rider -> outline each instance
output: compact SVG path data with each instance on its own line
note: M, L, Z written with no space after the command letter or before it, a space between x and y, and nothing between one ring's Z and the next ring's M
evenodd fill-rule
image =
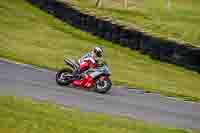
M96 48L93 48L91 52L88 53L82 57L78 60L79 66L79 73L82 73L87 70L91 68L96 68L99 60L102 58L103 54L103 49L99 47L94 47ZM92 80L93 80L91 76L87 75L84 75L84 77L82 79L74 81L74 84L78 85L76 86L84 85L86 87L90 87L91 85Z
M86 54L78 60L80 69L81 73L82 72L90 68L94 68L98 66L97 65L98 59L99 61L103 54L103 49L99 47L94 47L92 51Z

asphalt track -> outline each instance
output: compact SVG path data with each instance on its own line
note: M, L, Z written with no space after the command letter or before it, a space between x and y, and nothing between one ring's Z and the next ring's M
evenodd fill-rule
M6 61L0 59L0 95L5 96L12 96L31 97L35 99L42 100L48 100L48 101L67 106L79 108L83 111L95 112L99 112L107 114L126 116L137 119L146 121L147 122L160 123L165 126L169 126L181 128L188 128L200 130L200 103L185 102L176 100L171 98L163 97L157 94L147 94L142 91L134 89L119 88L117 87L112 89L108 94L104 95L72 88L58 86L55 81L55 72L43 69L35 68L29 65L17 64Z

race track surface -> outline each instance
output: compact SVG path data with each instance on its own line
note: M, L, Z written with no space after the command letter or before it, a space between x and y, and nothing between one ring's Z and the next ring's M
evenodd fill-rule
M108 94L104 95L72 88L58 86L55 81L55 72L43 69L34 68L29 65L24 65L14 64L4 60L0 60L0 95L7 96L13 96L31 97L35 99L42 100L47 100L54 103L61 104L67 106L79 108L83 111L101 112L103 113L115 115L126 116L149 122L160 123L165 126L169 126L181 128L187 128L200 129L200 104L197 103L178 101L174 99L163 97L157 94L147 94L140 90L121 88L117 87L112 89Z

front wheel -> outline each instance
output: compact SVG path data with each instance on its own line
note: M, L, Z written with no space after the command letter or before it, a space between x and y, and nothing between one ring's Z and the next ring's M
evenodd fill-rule
M99 78L97 80L96 78L94 89L95 92L102 93L102 94L106 93L111 89L112 83L110 79L108 78L103 79Z
M73 76L72 74L72 70L70 69L63 69L59 71L58 71L56 75L56 80L57 84L62 85L60 86L67 85L68 85L70 80Z

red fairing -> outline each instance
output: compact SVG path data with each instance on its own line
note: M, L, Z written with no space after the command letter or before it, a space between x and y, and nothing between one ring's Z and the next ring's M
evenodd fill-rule
M84 80L83 78L84 82L82 85L86 88L91 88L93 85L94 81L92 77L88 75L85 75Z
M85 75L83 79L79 80L72 81L74 82L72 83L76 86L83 86L85 88L91 88L93 86L94 82L93 78L91 76L87 75Z

